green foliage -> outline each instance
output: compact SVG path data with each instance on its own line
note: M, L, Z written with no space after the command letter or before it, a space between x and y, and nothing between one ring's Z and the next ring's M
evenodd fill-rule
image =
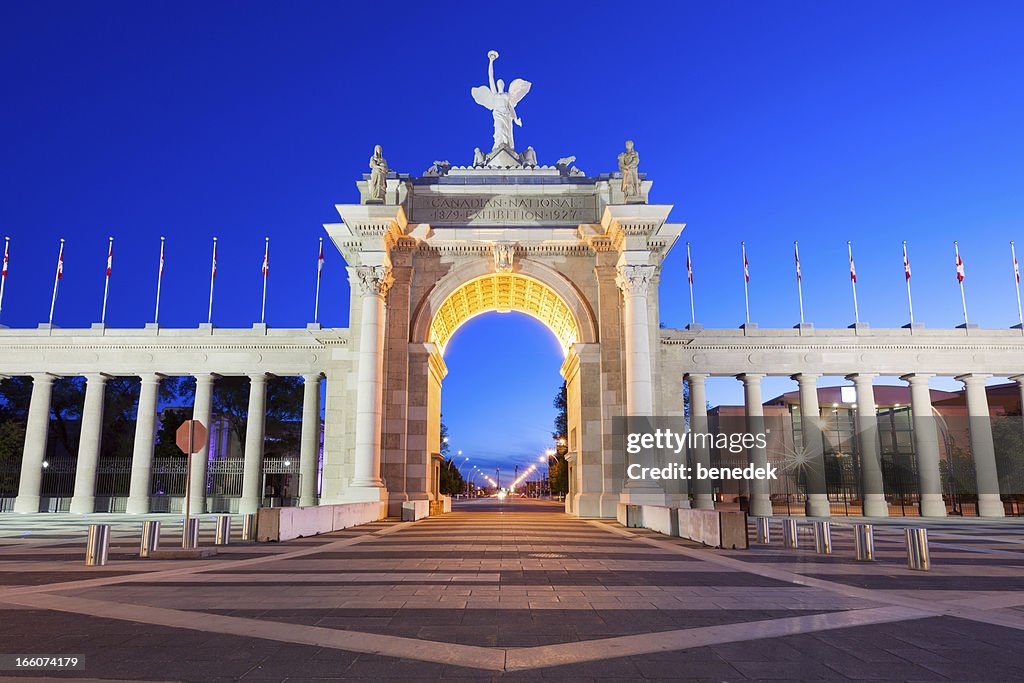
M552 436L555 442L555 455L548 458L548 466L549 486L552 495L564 495L568 493L569 485L569 479L568 464L565 459L568 448L567 442L568 436L567 413L567 383L563 382L553 401L553 406L557 409Z
M442 463L440 469L440 482L439 487L442 494L451 495L464 492L466 488L466 484L464 479L458 469L458 463L453 463L453 460L449 458Z
M443 419L443 414L440 421L440 454L447 458L450 452L449 435L448 428Z

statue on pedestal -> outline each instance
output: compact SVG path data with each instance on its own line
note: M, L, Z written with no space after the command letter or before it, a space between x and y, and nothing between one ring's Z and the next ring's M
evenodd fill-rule
M525 166L537 166L537 159L535 151L532 146L529 146L520 156L521 163Z
M476 167L484 166L486 164L484 155L479 147L475 147L474 150L473 166Z
M389 170L386 160L382 157L382 147L379 145L375 145L374 152L369 161L369 166L371 171L367 189L367 203L383 203L385 200L386 188L386 181Z
M522 122L515 112L515 106L529 91L533 84L522 79L514 79L510 84L507 93L504 88L504 81L499 79L495 82L493 64L499 55L493 50L488 53L489 63L488 69L489 85L472 88L471 93L475 101L492 112L494 128L494 143L492 151L496 151L503 145L514 151L513 123L522 127Z
M639 157L638 153L634 149L634 144L632 140L627 140L625 143L626 150L618 155L618 165L619 171L623 173L621 188L627 202L630 201L636 201L642 199L641 192L641 186L638 173Z

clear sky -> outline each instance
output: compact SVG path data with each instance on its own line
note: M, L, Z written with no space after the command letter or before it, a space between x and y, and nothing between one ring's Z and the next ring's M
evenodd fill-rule
M0 323L31 327L46 319L59 237L66 238L65 274L54 323L68 328L99 320L107 235L116 237L108 325L139 327L152 320L159 235L168 237L161 324L192 327L206 317L210 238L221 238L215 324L246 327L259 318L263 237L272 238L267 320L271 326L301 326L311 319L316 249L322 223L338 220L332 204L358 201L355 185L375 144L382 144L392 169L419 174L438 158L462 165L491 140L490 116L470 99L469 88L486 82L486 50L499 50L498 76L531 80L534 88L517 109L526 124L515 132L520 146L533 145L542 164L572 154L586 173L610 172L626 137L635 139L643 170L655 181L651 201L674 205L671 220L686 222L695 262L697 318L707 326L735 327L744 320L739 240L747 240L751 270L751 315L762 326L790 326L798 317L792 254L793 240L800 240L807 319L821 328L852 322L845 240L854 239L862 319L880 328L907 322L900 240L910 242L916 318L931 327L955 326L963 318L953 266L953 239L961 240L970 317L984 326L1005 327L1018 322L1008 241L1024 238L1024 49L1020 37L1024 8L1020 2L807 2L229 3L45 2L0 4L0 233L11 236L11 265ZM457 448L504 462L529 461L547 445L560 355L550 335L524 316L491 314L467 324L450 344L443 410ZM662 322L673 327L690 321L682 242L665 263L661 292ZM321 310L324 325L346 325L348 288L340 255L328 253ZM711 401L739 401L739 387L715 383Z

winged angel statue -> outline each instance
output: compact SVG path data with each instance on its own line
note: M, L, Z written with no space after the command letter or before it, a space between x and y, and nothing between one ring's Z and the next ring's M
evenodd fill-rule
M510 83L507 93L504 88L504 81L500 79L495 82L493 65L499 54L493 50L488 53L489 63L488 69L489 85L474 87L471 91L473 99L479 104L492 112L494 125L494 144L492 152L504 144L514 151L513 123L522 127L522 120L516 115L515 106L529 93L532 83L516 78Z

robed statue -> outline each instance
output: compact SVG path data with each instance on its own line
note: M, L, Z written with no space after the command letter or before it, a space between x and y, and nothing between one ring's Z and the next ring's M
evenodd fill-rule
M621 189L627 201L633 201L642 200L641 193L641 185L638 172L639 156L635 150L633 141L628 139L625 143L625 151L618 155L618 167L622 175Z
M499 79L495 82L493 65L498 56L497 52L492 50L488 53L489 63L488 68L489 86L479 86L471 89L473 99L479 104L492 112L494 128L494 143L492 151L496 150L503 145L507 145L509 149L514 150L513 123L522 127L522 120L516 115L515 107L528 93L532 84L522 79L513 79L506 93L504 81Z
M387 176L389 171L387 163L382 154L382 149L380 145L375 145L373 154L369 160L370 174L367 191L367 203L383 203L385 199Z

